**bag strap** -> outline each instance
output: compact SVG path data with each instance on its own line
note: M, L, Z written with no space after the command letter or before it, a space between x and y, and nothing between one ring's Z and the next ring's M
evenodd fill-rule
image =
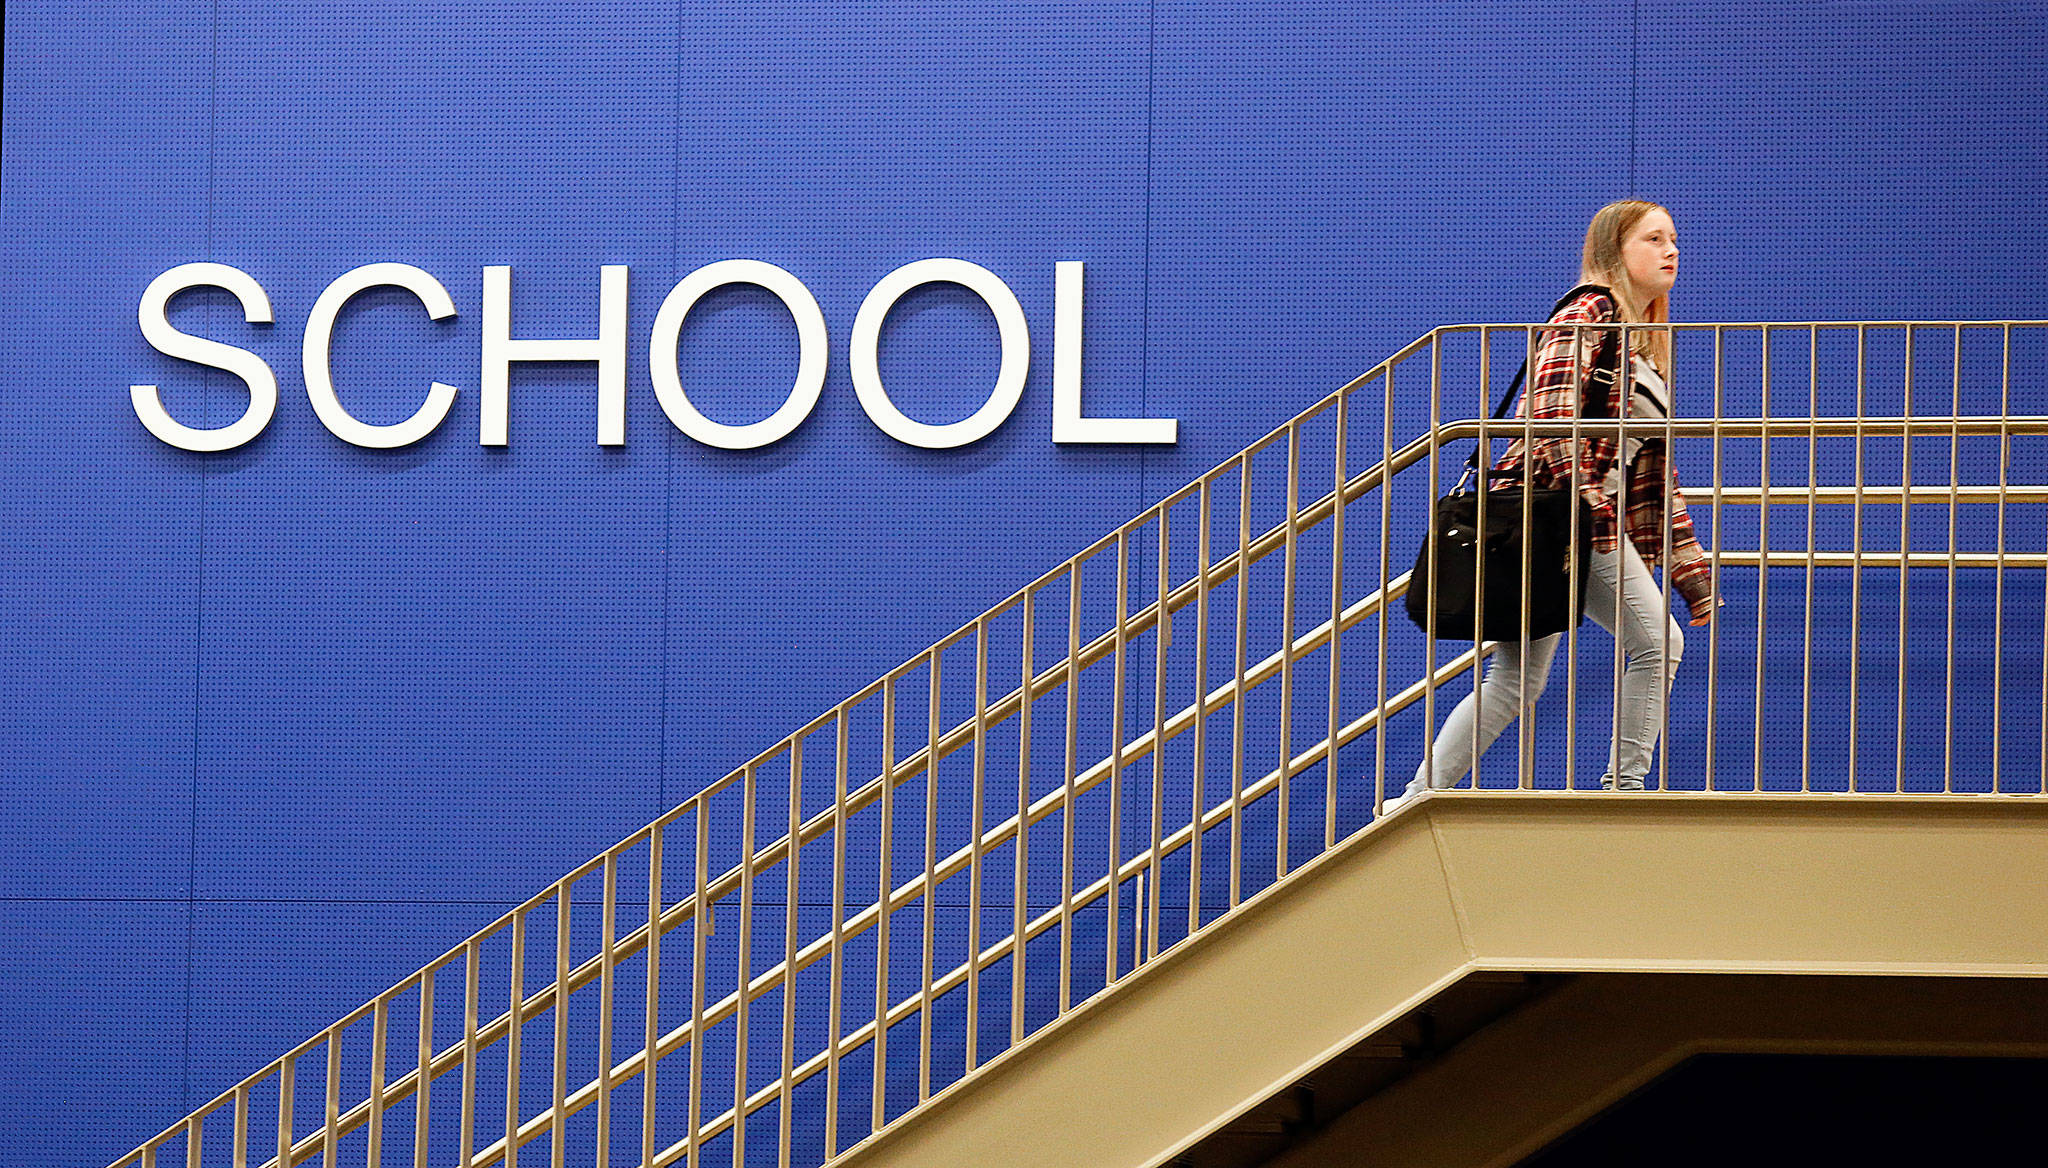
M1491 421L1504 418L1524 383L1528 370L1528 362L1526 357L1491 415ZM1598 292L1614 299L1614 293L1606 286L1588 283L1575 286L1556 301L1549 316L1554 317L1566 304L1587 292ZM1477 471L1480 453L1476 448L1467 461L1468 470Z

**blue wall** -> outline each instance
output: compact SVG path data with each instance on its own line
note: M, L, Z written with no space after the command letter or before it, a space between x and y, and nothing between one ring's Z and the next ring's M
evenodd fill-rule
M8 6L0 249L0 704L0 1142L11 1164L103 1163L1124 519L1437 323L1527 319L1571 281L1587 214L1630 192L1670 206L1685 249L1677 312L1688 320L2043 317L2048 237L2036 218L2048 171L2046 7L2005 3L1264 4L1200 2L685 6L138 4ZM831 370L818 410L790 439L745 455L699 447L670 427L648 386L645 342L662 295L688 270L733 256L773 261L809 284L832 331ZM1032 327L1033 368L1018 412L991 438L955 452L911 450L863 416L846 370L854 310L882 274L929 255L972 259L1015 288ZM156 354L137 331L136 301L158 272L197 259L237 265L269 290L277 321L250 327L225 293L186 293L173 322L265 356L283 382L278 415L256 442L217 456L171 449L139 425L125 387L152 382L189 425L224 425L247 399L234 379ZM513 375L510 445L476 445L482 267L515 268L515 336L589 336L602 263L632 266L628 442L596 446L590 366L526 366ZM462 389L440 430L401 452L350 448L318 425L298 377L298 340L315 296L336 274L372 260L418 264L447 284L459 315L434 324L406 297L365 296L341 320L333 364L344 402L366 421L400 420L433 378ZM907 413L934 422L970 413L995 375L994 322L964 291L930 286L904 300L884 333L882 375ZM794 328L766 295L730 288L701 304L683 335L681 375L714 419L750 421L779 401L794 371ZM1178 417L1176 447L1055 447L1050 440L1054 262L1088 261L1086 405L1093 414Z

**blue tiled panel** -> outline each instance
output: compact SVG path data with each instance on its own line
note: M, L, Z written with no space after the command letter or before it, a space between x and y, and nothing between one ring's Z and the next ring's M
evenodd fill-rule
M1681 318L2041 317L2044 234L2030 216L2047 162L2039 4L1643 4L1374 6L1159 2L598 9L538 4L12 8L7 25L0 356L0 830L16 905L0 936L18 954L166 953L143 990L72 978L81 1004L9 1011L0 1038L33 1055L53 1027L70 1050L114 1050L122 1147L168 1119L167 1083L216 1091L1138 511L1436 324L1528 319L1571 281L1585 217L1631 191L1671 205L1685 249ZM1033 367L1015 417L976 446L937 454L901 447L865 419L847 373L850 327L867 289L898 264L934 255L975 260L1010 284L1030 321ZM832 336L823 398L791 438L750 454L705 449L670 427L650 391L647 338L663 295L688 270L729 257L776 262L814 291ZM171 310L180 327L250 348L280 376L278 415L258 441L224 456L173 451L141 430L124 387L156 381L175 417L218 426L246 400L232 378L156 355L135 330L141 288L177 262L235 263L268 289L277 323L251 328L223 294L188 292ZM627 445L598 448L589 366L525 365L512 375L509 446L478 447L482 268L514 267L514 336L592 336L600 265L631 266ZM402 452L350 448L317 424L299 370L301 329L324 285L369 261L414 263L446 284L458 314L437 324L401 295L365 295L340 320L332 360L342 402L372 423L409 415L431 379L459 388L443 427ZM884 329L881 375L906 413L936 423L972 412L996 373L993 319L956 287L907 295ZM728 423L761 417L785 394L796 363L789 317L758 290L725 289L698 306L675 359L694 401ZM1049 441L1054 263L1088 262L1086 405L1093 414L1177 416L1172 449L1056 447ZM1958 783L1980 782L1989 761L1984 598L1965 584L1959 630ZM2038 653L2022 645L2004 658L2002 766L2027 778L2038 740ZM1847 408L1852 382L1805 385L1803 354L1782 351L1769 388L1728 409ZM1913 588L1911 693L1944 682L1944 595ZM1859 694L1859 751L1894 748L1896 692L1876 683ZM1697 651L1672 706L1675 756L1705 749ZM1721 637L1729 671L1754 642L1754 586L1736 580ZM44 1058L55 1094L79 1100L115 1081L80 1064ZM1797 597L1773 575L1766 653L1783 656ZM1257 528L1279 517L1279 452L1254 465ZM1428 405L1419 376L1395 387L1396 440L1419 430ZM1379 456L1379 400L1351 417L1353 471ZM2042 413L2039 350L2014 363L2013 409ZM1277 705L1259 697L1245 744L1260 759L1279 753ZM1866 595L1864 661L1889 665L1883 596ZM1916 403L1949 391L1938 336L1924 340ZM1419 711L1394 726L1389 773L1411 768L1424 732ZM1339 818L1356 815L1374 759L1346 754ZM1244 841L1247 871L1271 871L1276 826L1255 816ZM1146 831L1148 765L1125 788L1126 843ZM1113 557L1089 565L1085 609L1108 619ZM2037 506L2009 516L2010 546L2040 550ZM1910 701L1911 742L1941 734L1947 711ZM2006 597L2010 625L2039 631L2039 590ZM2048 443L2015 448L2012 479L2039 483ZM1965 407L1991 409L1981 355L1966 360ZM1682 403L1710 384L1694 349L1674 379ZM1816 724L1846 742L1846 696L1830 691ZM1414 547L1420 507L1394 516L1391 559ZM1084 762L1108 752L1106 713L1080 727ZM1895 364L1866 387L1879 409L1904 400ZM1823 617L1819 667L1839 664L1840 609ZM965 838L966 801L944 793L941 838ZM193 974L183 974L184 897L198 895ZM922 740L922 692L906 692L901 744ZM1748 781L1747 759L1717 745L1717 780ZM1152 681L1141 643L1126 678L1135 700ZM735 846L737 806L718 805L719 848ZM948 717L961 703L958 651L946 657ZM1327 578L1326 550L1301 549L1303 580ZM1697 445L1677 457L1688 484L1711 469ZM1351 655L1346 693L1371 687L1367 657ZM1946 532L1915 517L1914 547L1941 547ZM1723 715L1754 697L1725 671ZM1135 547L1131 595L1143 595L1151 551ZM946 910L941 947L964 945L958 908ZM1754 447L1727 452L1738 475L1760 470ZM1252 614L1257 639L1280 636L1271 607ZM889 1099L915 1097L897 1053ZM901 872L921 862L921 838L902 837ZM1348 558L1353 588L1387 566ZM1988 528L1967 516L1958 539L1981 548ZM1297 744L1322 711L1294 709ZM1775 755L1765 785L1798 782Z

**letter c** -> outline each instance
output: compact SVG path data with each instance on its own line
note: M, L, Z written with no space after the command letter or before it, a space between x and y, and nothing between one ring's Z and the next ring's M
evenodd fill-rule
M418 267L399 263L374 263L360 266L336 278L323 291L312 309L303 339L302 362L308 396L319 419L335 436L360 447L383 449L403 447L428 436L446 416L459 390L438 381L432 382L426 400L410 418L390 425L374 425L357 420L342 406L333 387L329 365L331 335L340 311L352 297L373 287L392 286L407 289L427 308L430 319L441 320L457 314L450 295L436 278Z

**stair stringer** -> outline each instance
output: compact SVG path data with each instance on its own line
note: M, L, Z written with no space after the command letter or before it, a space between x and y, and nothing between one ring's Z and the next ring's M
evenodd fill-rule
M1606 797L1509 791L1433 795L1369 826L836 1159L834 1167L886 1162L892 1168L954 1168L963 1163L1153 1168L1473 971L1908 974L2001 977L2048 977L2048 905L2025 875L2048 870L2048 800L1834 795L1618 794Z

